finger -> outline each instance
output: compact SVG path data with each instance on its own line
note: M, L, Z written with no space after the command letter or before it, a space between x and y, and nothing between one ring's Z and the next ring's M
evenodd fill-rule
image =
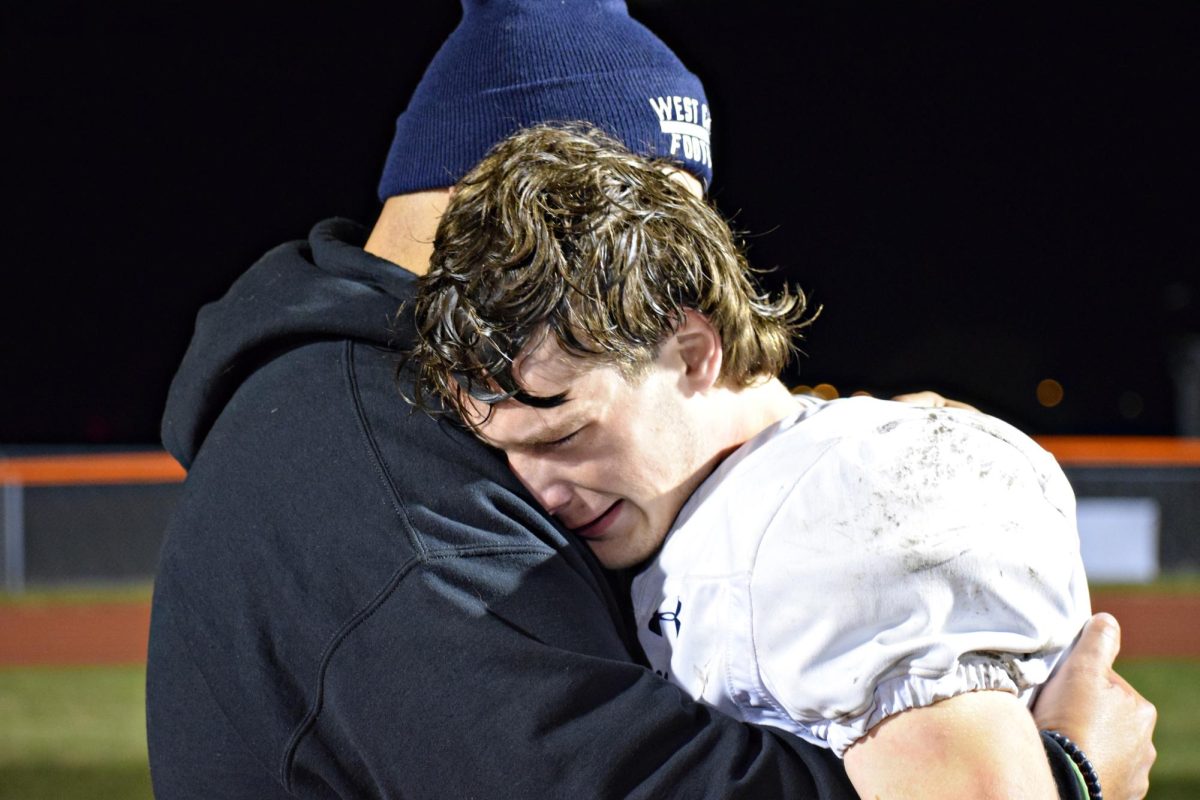
M1111 670L1120 648L1120 627L1115 617L1105 611L1094 615L1084 627L1072 655L1080 660L1087 662L1099 670Z
M944 403L945 407L970 411L978 413L979 409L967 403L951 399L944 399Z
M938 393L931 391L922 391L920 392L908 393L897 395L892 398L895 401L919 405L937 407L942 407L946 405L946 399Z

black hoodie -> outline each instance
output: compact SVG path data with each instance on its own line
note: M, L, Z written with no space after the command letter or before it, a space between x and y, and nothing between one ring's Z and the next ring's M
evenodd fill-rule
M639 665L612 591L588 551L553 525L519 487L499 457L456 428L409 410L397 385L395 347L402 346L410 326L396 313L413 288L414 276L361 250L364 230L336 219L316 226L307 241L287 244L270 252L200 315L194 338L171 389L163 425L164 444L189 471L183 497L168 532L155 589L147 683L147 710L152 777L158 798L375 798L855 797L833 756L790 737L739 724L695 703Z

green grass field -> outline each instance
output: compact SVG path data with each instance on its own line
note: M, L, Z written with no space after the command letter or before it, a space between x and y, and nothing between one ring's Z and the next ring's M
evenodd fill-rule
M145 669L141 666L97 667L0 667L0 800L139 800L152 797L146 759L143 699ZM1155 742L1160 755L1152 777L1151 800L1195 800L1200 797L1200 690L1200 661L1129 660L1118 663L1118 669L1160 710ZM0 597L0 603L89 602L148 599L146 587L128 589L49 593L22 597ZM1194 578L1173 589L1196 591Z
M151 797L146 755L143 702L145 669L139 666L97 667L59 668L0 668L0 800L134 800Z
M86 667L78 668L2 668L0 676L0 800L134 800L151 797L145 751L143 696L144 669L137 667ZM1120 664L1120 669L1158 708L1160 713L1156 743L1159 753L1150 796L1154 800L1196 800L1200 793L1200 675L1200 662L1131 661Z

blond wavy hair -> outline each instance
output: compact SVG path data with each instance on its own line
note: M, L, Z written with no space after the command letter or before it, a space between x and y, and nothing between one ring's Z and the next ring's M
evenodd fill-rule
M515 380L512 366L519 355L551 334L566 352L616 365L632 378L656 356L657 345L676 331L689 308L704 314L719 333L724 348L720 383L739 388L780 373L791 354L799 330L809 324L804 293L787 289L773 299L758 288L739 241L721 214L668 174L680 168L669 161L638 156L605 133L581 123L528 128L499 143L457 186L437 230L430 270L421 280L413 308L418 339L408 358L417 368L414 403L429 410L433 397L466 420L468 396L489 405L514 397L531 405L553 406L563 398L533 398Z

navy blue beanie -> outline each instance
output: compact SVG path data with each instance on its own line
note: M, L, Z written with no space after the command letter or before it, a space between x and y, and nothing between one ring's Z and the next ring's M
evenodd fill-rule
M381 201L398 194L450 186L480 161L490 147L520 128L539 123L581 120L593 123L625 143L634 153L670 157L709 186L712 173L710 138L711 119L702 84L658 37L629 16L624 0L463 0L463 19L441 47L416 88L408 106L399 118L378 191Z

